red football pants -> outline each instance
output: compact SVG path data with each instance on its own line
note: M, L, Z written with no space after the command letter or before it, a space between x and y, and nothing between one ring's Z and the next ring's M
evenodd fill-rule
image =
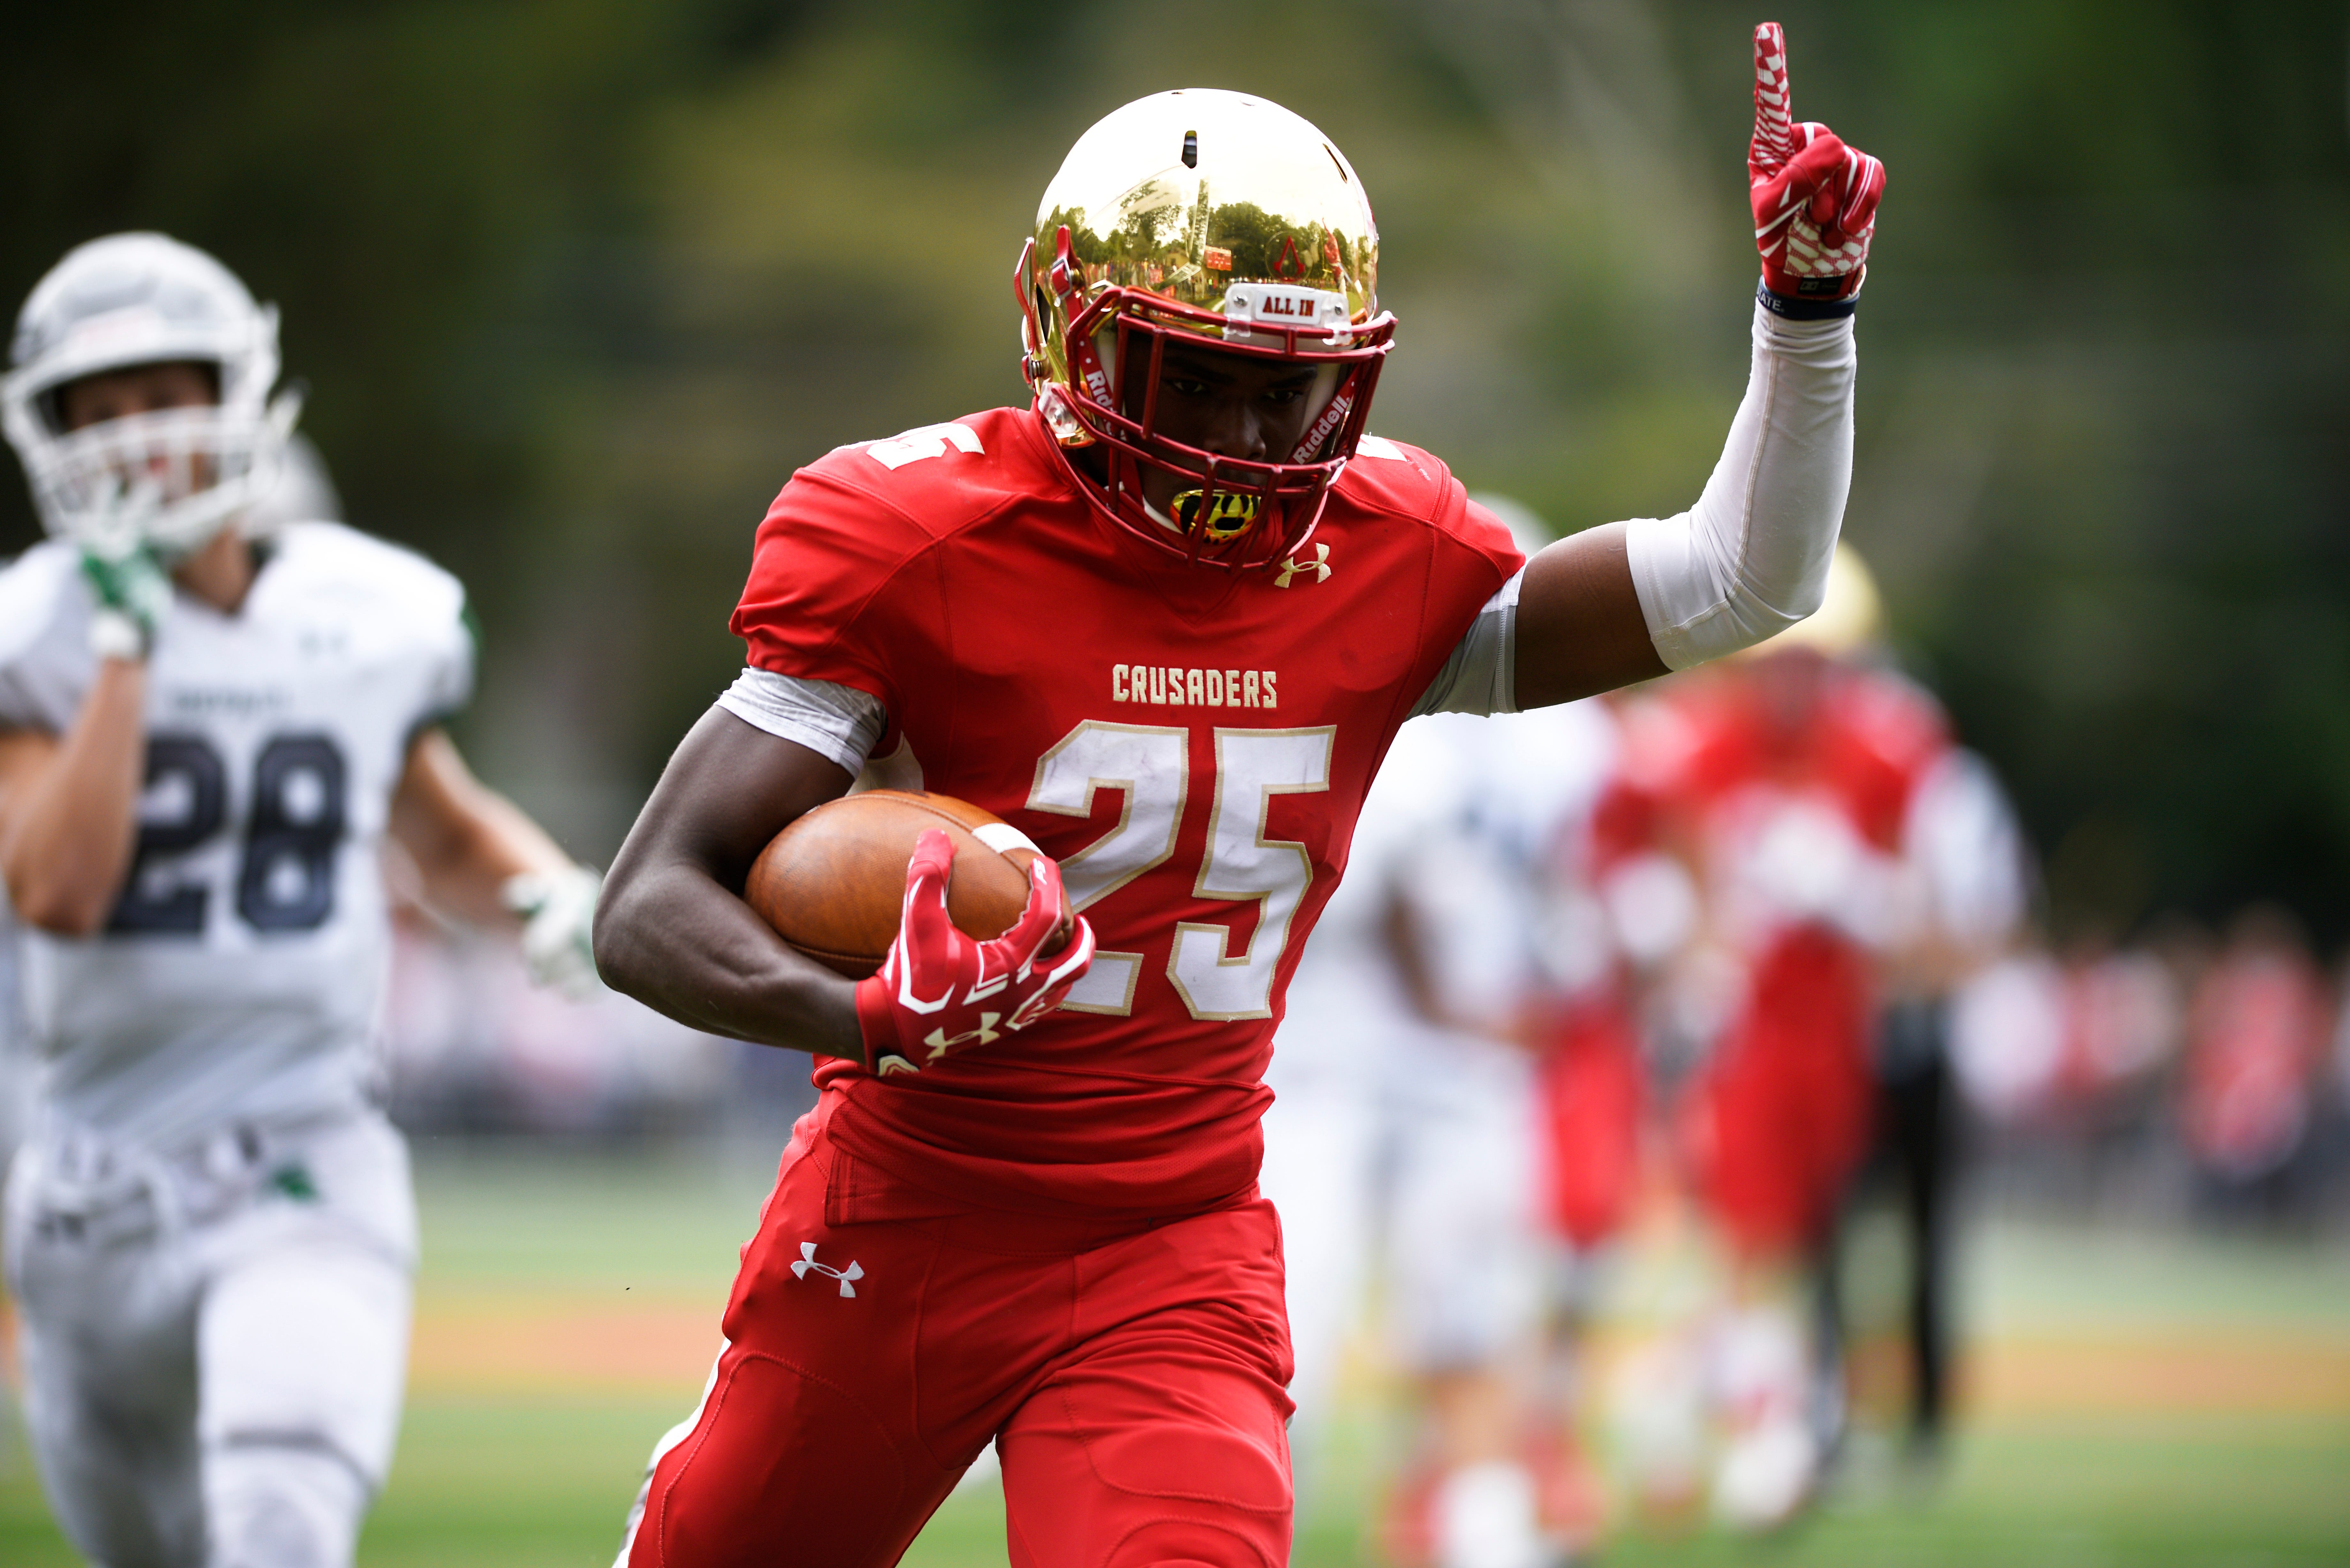
M1277 1219L1263 1199L1155 1224L1065 1220L972 1210L903 1187L843 1154L823 1131L803 1123L744 1257L723 1322L726 1341L700 1410L659 1448L624 1560L633 1568L769 1568L784 1563L845 1568L893 1564L990 1438L999 1444L1014 1568L1275 1568L1288 1561L1292 1506L1285 1385L1291 1373ZM914 1217L858 1220L877 1210Z
M1869 981L1863 958L1850 941L1818 926L1804 926L1781 936L1756 967L1748 999L1703 1075L1692 1084L1695 1158L1700 1182L1734 1250L1749 1260L1783 1258L1815 1246L1825 1234L1846 1184L1869 1146L1874 1090L1868 1064Z

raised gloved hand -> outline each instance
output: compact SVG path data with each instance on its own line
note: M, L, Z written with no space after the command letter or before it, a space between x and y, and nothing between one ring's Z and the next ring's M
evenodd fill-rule
M1040 855L1028 865L1029 897L1022 915L1001 936L984 940L970 937L953 924L947 911L947 889L953 859L953 841L941 830L924 831L910 861L900 928L879 971L857 985L856 1005L868 1069L884 1075L920 1070L955 1051L991 1044L1007 1032L1023 1029L1056 1007L1092 962L1096 939L1088 922L1079 918L1065 948L1046 958L1040 953L1065 917L1066 899L1056 863Z
M1865 278L1865 265L1887 176L1879 160L1849 147L1823 123L1793 121L1784 36L1778 23L1764 23L1755 28L1755 118L1749 156L1750 191L1762 271L1763 304L1780 314L1800 318L1847 315Z
M171 580L155 551L134 528L108 529L82 542L80 566L96 599L89 632L91 650L100 659L144 659L151 650L157 631L172 600Z
M592 868L575 863L556 871L519 874L507 879L501 890L505 906L523 920L522 950L526 971L534 984L551 989L575 1002L591 998L601 986L592 951L592 926L601 876Z

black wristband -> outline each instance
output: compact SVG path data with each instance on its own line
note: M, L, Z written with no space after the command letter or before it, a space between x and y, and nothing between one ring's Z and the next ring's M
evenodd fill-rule
M1797 321L1812 321L1835 319L1850 317L1856 312L1858 291L1841 298L1812 299L1780 295L1771 290L1759 280L1755 298L1762 307L1783 319Z

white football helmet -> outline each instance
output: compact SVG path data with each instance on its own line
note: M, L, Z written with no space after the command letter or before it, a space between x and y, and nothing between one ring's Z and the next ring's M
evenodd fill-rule
M47 532L91 546L119 549L131 536L171 556L192 551L233 522L251 530L269 526L276 509L255 505L279 485L288 436L299 413L300 394L290 389L271 397L280 367L276 307L257 305L243 284L211 255L157 233L125 233L74 248L35 286L17 320L7 378L0 385L0 419L23 463ZM80 378L134 365L196 361L216 369L218 403L128 416L67 431L59 416L57 390Z

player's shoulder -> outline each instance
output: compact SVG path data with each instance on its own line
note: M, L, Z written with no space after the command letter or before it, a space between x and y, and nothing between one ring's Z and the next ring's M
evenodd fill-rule
M288 524L272 536L274 589L315 607L322 600L360 615L423 627L441 627L463 619L466 597L458 578L415 551L336 522L307 522Z
M942 538L979 523L1010 504L1054 493L1061 487L1045 460L1047 456L1032 411L1007 406L835 449L795 472L770 512L770 522L811 528L850 525L864 534L893 533L910 544Z
M1433 522L1453 498L1466 494L1443 461L1421 448L1373 434L1363 435L1337 483L1333 494L1355 505Z
M47 644L69 632L78 637L78 627L88 611L87 591L79 575L78 551L69 544L49 539L35 545L0 570L0 666L18 664Z
M1333 490L1333 500L1342 506L1371 514L1387 524L1400 522L1419 525L1498 564L1515 563L1519 555L1506 526L1484 508L1469 500L1464 487L1441 460L1423 449L1387 438L1366 434Z

